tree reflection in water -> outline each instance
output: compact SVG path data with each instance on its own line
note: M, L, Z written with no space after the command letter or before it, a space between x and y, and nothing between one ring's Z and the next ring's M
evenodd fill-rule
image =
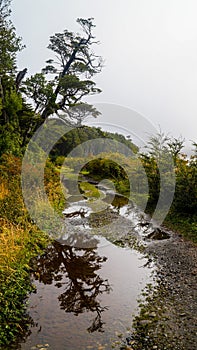
M98 300L98 296L104 293L110 293L111 288L107 279L103 280L96 272L101 268L103 262L107 261L107 257L100 257L94 248L75 248L68 245L64 245L54 240L53 244L48 247L44 255L37 258L35 262L34 278L45 284L50 284L54 283L57 288L65 287L64 292L59 295L60 308L68 312L78 315L86 311L90 311L97 314L88 330L90 333L95 331L104 332L103 327L102 314L107 308L100 305Z

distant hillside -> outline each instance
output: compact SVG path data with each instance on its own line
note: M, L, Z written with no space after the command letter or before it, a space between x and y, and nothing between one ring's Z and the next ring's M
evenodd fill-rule
M138 147L124 136L120 134L103 131L99 128L86 126L81 126L77 128L74 128L70 131L55 144L50 154L51 158L55 158L58 156L67 156L73 151L75 156L86 156L91 154L95 155L101 152L122 152L126 155L134 154L138 151ZM94 140L94 142L87 142L91 140Z

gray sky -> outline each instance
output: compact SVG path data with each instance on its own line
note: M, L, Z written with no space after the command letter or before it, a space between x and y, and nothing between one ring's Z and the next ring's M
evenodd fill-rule
M94 96L89 99L89 103L111 103L132 109L146 118L158 129L159 124L164 132L168 132L175 137L181 135L188 140L197 141L197 6L196 0L84 0L27 0L13 0L12 7L12 19L19 35L23 38L26 48L18 57L19 68L27 67L31 74L39 71L45 64L45 60L51 57L50 50L46 49L50 36L57 32L61 32L65 29L79 31L79 26L75 23L78 17L86 18L94 16L96 26L95 30L96 38L100 41L100 45L96 47L96 53L101 54L105 61L105 66L102 72L94 79L103 92L99 96ZM119 114L114 112L113 119L114 124L120 119Z

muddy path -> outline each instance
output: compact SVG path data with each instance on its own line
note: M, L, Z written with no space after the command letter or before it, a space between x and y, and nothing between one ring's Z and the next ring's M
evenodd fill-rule
M197 336L197 253L196 246L190 242L183 240L179 235L164 228L159 228L149 223L149 217L143 213L123 196L115 195L106 188L101 188L105 194L100 202L89 201L74 194L69 199L69 204L64 213L67 224L67 232L57 241L48 248L44 256L35 260L32 277L37 289L37 293L31 296L29 302L29 311L34 321L29 335L23 343L19 344L17 349L51 349L117 349L150 350L154 349L163 350L196 350ZM137 302L141 292L141 303Z
M126 198L117 195L113 205L91 202L86 199L73 196L64 212L66 223L66 231L59 239L54 241L46 250L45 254L36 258L33 262L32 271L32 281L36 288L36 292L30 295L28 302L28 312L32 320L32 325L30 329L30 333L22 343L18 344L17 350L41 349L75 350L120 348L122 341L130 333L132 321L138 309L138 297L147 283L153 283L154 265L148 266L148 259L144 253L138 241L138 225L141 215ZM95 203L99 209L97 213ZM100 212L100 205L104 206ZM124 245L124 241L128 243Z
M197 249L196 245L184 239L177 233L169 231L171 238L170 240L155 241L145 247L145 251L149 256L150 261L153 260L157 267L157 271L156 275L157 285L156 289L148 290L145 298L146 302L143 301L140 314L134 319L134 330L127 339L121 349L146 350L156 349L161 350L196 350L197 338Z

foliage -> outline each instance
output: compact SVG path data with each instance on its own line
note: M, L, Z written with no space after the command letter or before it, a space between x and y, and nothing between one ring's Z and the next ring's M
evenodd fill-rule
M120 153L122 149L123 154L128 155L133 155L138 152L138 148L131 141L126 139L123 135L110 133L111 132L104 131L99 128L92 127L86 126L79 126L73 128L69 131L61 138L57 142L50 153L51 158L54 160L59 156L68 156L72 150L72 154L78 157L87 157L98 154L102 152L110 152L108 151Z
M13 74L16 68L16 53L22 49L21 40L16 34L15 29L13 25L9 19L10 11L9 6L11 1L7 0L1 0L0 3L0 46L1 50L0 61L0 76L3 77L8 74L9 76Z
M176 174L176 184L175 199L173 205L173 207L176 212L181 214L192 215L196 214L197 206L197 162L193 158L189 160L181 158L177 161Z
M171 210L168 214L164 222L165 225L169 228L175 231L177 231L183 236L187 239L191 240L196 243L197 243L197 218L196 214L192 215L185 215L177 213L176 212Z
M51 204L58 213L61 214L63 209L64 209L66 204L65 201L65 196L62 191L62 189L60 181L60 175L58 169L48 160L46 164L44 176L44 180L46 192L49 200Z
M1 157L0 170L0 210L1 214L0 221L0 304L1 311L0 318L0 347L2 348L14 340L26 330L30 321L25 312L26 307L24 301L27 294L32 288L29 275L31 268L31 259L39 254L41 254L50 241L48 236L41 232L30 219L22 198L20 177L21 169L21 159L7 154ZM50 200L55 209L59 208L59 210L65 206L64 200L59 182L59 174L53 165L48 161L46 165L45 180L46 190ZM32 174L33 170L35 178L38 175L35 168L29 167L28 171ZM38 197L38 206L39 204L39 195Z
M93 33L94 26L92 18L77 20L82 30L82 34L76 34L66 30L62 33L57 33L50 38L50 43L48 47L56 58L48 60L45 68L40 72L24 80L27 68L17 73L16 61L17 55L23 48L21 42L21 38L17 37L15 29L9 18L10 14L10 0L0 0L0 47L1 51L0 64L0 147L0 156L5 153L9 153L18 156L22 155L30 139L39 126L50 116L55 113L59 119L69 124L75 123L80 126L82 122L89 114L95 117L100 113L93 106L83 102L82 97L100 92L95 83L91 79L95 74L100 72L102 67L102 61L100 57L92 53L92 48L96 43Z
M139 206L145 203L148 195L148 202L145 210L150 214L153 213L160 198L160 200L164 209L168 199L168 195L172 192L175 181L175 191L173 200L169 214L165 222L170 228L170 223L176 230L179 226L181 232L187 237L195 241L197 240L196 211L197 213L197 167L196 146L194 142L194 154L189 159L181 153L183 142L182 138L176 139L172 139L160 133L151 138L147 152L139 155L138 160L136 156L128 158L121 154L105 153L101 153L97 158L89 156L85 159L79 158L66 158L64 163L74 171L79 173L79 169L88 176L98 181L108 178L114 182L117 191L133 199ZM162 173L162 180L163 192L161 189L161 171ZM172 175L173 170L175 174L175 180ZM81 170L80 164L85 164Z
M11 1L5 0L0 0L0 47L1 51L0 60L0 155L6 152L16 155L21 155L23 139L21 136L21 124L24 130L25 126L20 121L19 115L23 109L23 101L21 95L17 92L16 85L16 80L17 72L16 61L17 53L21 51L23 47L21 43L21 38L17 37L15 29L9 18L10 12L9 6Z
M98 112L92 106L82 102L82 98L87 95L98 93L101 91L90 78L101 71L102 65L101 57L94 55L91 50L91 47L96 44L94 36L92 32L95 26L92 18L84 19L77 20L82 30L82 35L73 33L67 30L62 33L57 33L50 37L50 43L48 47L53 53L54 59L52 58L46 61L47 64L41 73L37 73L26 80L23 85L22 91L32 102L34 106L34 111L40 113L42 122L46 120L50 115L55 113L63 119L72 120L76 118L77 122L81 122L87 114L98 115ZM49 75L50 79L46 79L45 75ZM60 115L59 112L65 112Z
M103 176L103 178L114 179L122 179L126 178L126 174L124 170L120 166L110 159L104 158L100 158L100 157L91 161L84 166L83 170L84 170L88 171L90 176L94 178L101 179Z
M48 240L33 224L26 223L25 228L21 225L12 224L7 219L0 219L1 228L0 233L0 306L1 310L0 317L0 344L1 348L17 338L17 336L22 335L25 330L27 330L29 319L25 312L25 305L24 300L28 292L32 290L29 276L30 266L30 261L32 257L42 252L42 248L46 247Z
M188 159L181 151L183 147L183 138L171 139L162 133L159 133L150 139L149 146L151 148L147 148L147 153L141 154L141 158L147 175L149 186L149 199L147 209L149 213L153 211L161 194L160 191L160 175L159 170L163 171L165 175L165 180L169 189L170 189L171 180L169 176L169 163L165 155L170 154L174 161L175 181L176 179L175 191L172 205L165 222L168 226L179 230L187 237L197 242L197 228L196 223L197 201L197 168L196 145L194 142L194 154Z
M171 155L174 162L176 177L176 186L174 200L166 222L170 226L176 227L189 238L197 241L196 213L197 205L197 145L194 141L194 155L189 159L180 154L184 143L181 138L171 139L160 131L157 135L151 136L146 153L142 154L137 158L138 149L130 140L126 140L124 136L102 131L98 128L92 128L81 125L85 117L89 115L96 117L99 113L93 106L83 102L84 97L100 92L92 78L101 71L102 61L100 57L92 53L92 49L97 43L93 34L94 26L92 18L76 20L82 29L81 35L66 31L51 36L48 48L52 51L52 58L47 61L47 65L42 71L24 80L26 69L18 73L16 63L17 55L23 47L13 25L9 19L10 13L10 0L0 0L0 149L0 282L0 347L6 346L18 336L27 326L30 320L25 313L25 305L24 300L27 294L32 288L29 277L31 258L37 255L41 255L49 240L31 221L23 200L21 188L21 158L30 139L39 126L55 113L60 123L72 126L72 130L62 137L56 144L51 152L50 157L54 162L47 161L44 176L45 188L50 201L55 210L60 212L65 205L65 201L59 179L61 171L60 167L63 163L63 175L69 172L74 176L81 174L91 176L98 180L108 178L114 182L116 190L123 194L129 195L131 189L134 198L147 196L146 176L148 180L149 193L147 211L153 211L160 195L160 168L165 173L165 188L170 191L172 183L170 176L170 168L167 155ZM31 191L38 192L39 167L34 167L32 162L25 169L27 173L31 174L29 186ZM88 197L98 197L100 193L91 186L83 183L80 188ZM98 317L92 327L102 328L101 319ZM45 203L38 197L38 208L45 210ZM67 157L74 148L75 154ZM97 269L101 262L97 258ZM67 257L65 263L69 262L69 257ZM104 281L99 281L100 287ZM97 302L94 307L99 308ZM105 290L109 291L108 284ZM37 149L35 153L42 151ZM67 299L63 298L62 303Z
M141 155L142 163L146 173L148 181L149 195L147 206L148 211L150 212L154 211L156 205L159 197L160 189L160 176L158 166L156 161L154 158L146 156L147 155Z

